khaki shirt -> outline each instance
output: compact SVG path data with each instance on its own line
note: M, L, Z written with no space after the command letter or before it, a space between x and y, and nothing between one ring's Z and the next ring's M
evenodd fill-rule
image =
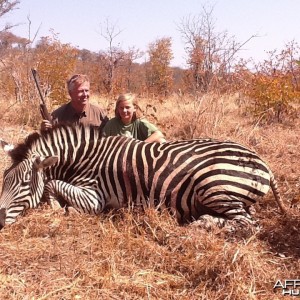
M73 107L70 102L63 105L57 109L52 112L53 123L73 123L78 124L98 126L102 129L107 122L108 118L104 110L97 106L89 103L86 108L81 114L77 113Z

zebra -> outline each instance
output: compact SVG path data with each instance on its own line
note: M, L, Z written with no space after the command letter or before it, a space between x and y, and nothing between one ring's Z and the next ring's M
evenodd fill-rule
M10 157L12 165L4 171L2 190L0 201L0 228L12 223L29 208L36 208L43 199L56 200L64 207L71 206L79 212L94 215L98 215L107 210L131 206L154 207L167 210L176 217L180 224L198 220L204 215L210 215L221 220L232 220L240 224L248 224L252 226L255 222L249 212L249 207L266 194L270 187L282 212L286 211L278 190L277 184L273 174L265 162L254 152L235 142L210 139L198 139L171 141L164 143L148 143L121 136L103 137L98 128L91 126L60 124L45 132L33 132L23 142L12 148L8 143L1 141L2 146Z

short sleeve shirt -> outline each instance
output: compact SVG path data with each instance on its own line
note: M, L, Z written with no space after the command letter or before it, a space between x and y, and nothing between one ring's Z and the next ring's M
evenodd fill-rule
M78 124L98 126L102 128L104 127L108 120L108 118L104 110L97 106L89 103L86 108L81 114L77 113L73 107L70 102L63 105L57 109L52 112L53 121L59 123L73 123Z
M106 136L116 136L118 135L125 136L137 139L143 141L145 140L151 135L159 129L154 125L145 119L138 119L131 123L127 125L124 125L120 119L116 117L115 117L108 121L103 130L103 135Z

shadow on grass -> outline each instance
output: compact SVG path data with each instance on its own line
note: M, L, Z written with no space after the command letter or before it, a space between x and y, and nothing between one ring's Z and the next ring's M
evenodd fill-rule
M300 258L300 211L296 209L290 209L286 215L279 215L275 217L273 216L271 219L265 218L262 223L263 229L258 236L258 238L267 242L270 246L272 250L281 256L291 256L296 258Z

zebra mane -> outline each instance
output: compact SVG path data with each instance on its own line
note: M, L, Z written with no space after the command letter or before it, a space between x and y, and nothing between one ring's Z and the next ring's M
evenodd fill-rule
M9 154L13 162L13 164L17 164L21 162L28 157L29 152L31 151L34 145L36 145L37 141L42 140L51 140L53 136L57 135L57 132L64 131L73 132L71 133L78 136L82 133L86 131L90 131L90 141L101 137L101 133L99 127L91 125L74 124L68 123L61 123L52 126L52 128L42 132L35 132L30 134L26 137L24 141L16 145L15 148L10 151Z

